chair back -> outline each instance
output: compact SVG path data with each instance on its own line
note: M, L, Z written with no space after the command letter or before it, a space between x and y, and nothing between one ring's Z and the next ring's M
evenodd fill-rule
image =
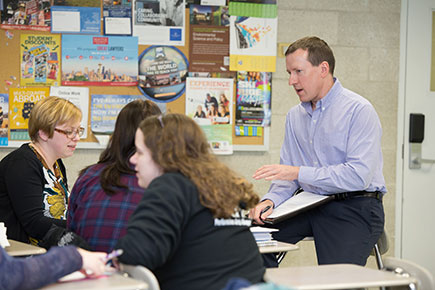
M388 251L389 247L389 243L387 234L385 228L384 228L383 232L374 246L373 251L372 249L371 255L375 256L378 269L383 269L384 267L382 256L384 254Z
M410 261L393 257L386 257L383 259L384 263L384 270L391 271L397 274L414 277L417 281L417 289L435 289L435 283L433 275L425 268L422 266Z
M158 281L154 274L147 268L143 266L139 265L132 265L122 264L121 262L120 267L121 272L128 274L130 277L139 280L143 281L147 283L149 287L149 290L160 290L159 282Z

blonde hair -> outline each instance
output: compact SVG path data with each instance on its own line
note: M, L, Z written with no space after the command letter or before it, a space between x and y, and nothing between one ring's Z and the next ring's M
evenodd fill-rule
M146 147L150 149L154 161L163 168L164 172L179 172L191 180L197 187L201 204L210 209L214 216L220 218L230 218L235 209L239 207L247 209L255 206L259 202L259 197L253 190L253 185L243 178L237 175L230 169L216 158L212 152L202 129L189 117L179 114L169 114L164 116L151 116L140 123L139 128L143 134Z
M39 135L39 130L41 130L47 134L50 138L53 136L55 127L62 124L80 122L82 117L82 114L79 108L69 101L62 98L50 96L38 101L33 108L30 113L28 133L32 141L38 141Z

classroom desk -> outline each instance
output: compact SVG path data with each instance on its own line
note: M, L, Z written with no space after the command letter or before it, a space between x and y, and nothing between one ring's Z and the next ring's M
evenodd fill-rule
M334 264L332 265L310 266L298 267L270 268L266 269L265 280L280 285L299 290L318 290L341 289L350 289L374 287L403 286L408 286L413 283L417 282L415 278L399 276L391 272L384 271L351 264Z
M5 248L6 252L11 256L22 256L37 255L46 253L46 250L43 248L17 241L9 239L8 240L10 246Z
M289 250L290 251L298 250L300 248L296 245L292 244L278 241L277 244L278 245L259 246L259 250L261 254L272 253L276 253L277 255L276 256L278 264L280 264Z
M62 282L54 283L40 289L47 290L74 290L78 289L82 290L91 289L101 289L118 290L149 289L148 284L142 281L136 280L125 276L119 273L116 273L110 276L93 279L86 279L75 281Z
M278 241L276 245L259 246L259 250L261 254L268 253L278 253L292 251L297 250L300 248L296 245L292 244Z

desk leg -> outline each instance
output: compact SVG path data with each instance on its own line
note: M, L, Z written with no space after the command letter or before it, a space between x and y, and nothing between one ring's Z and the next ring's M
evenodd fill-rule
M280 264L286 255L287 252L285 251L283 252L279 252L277 256L277 261L278 265Z

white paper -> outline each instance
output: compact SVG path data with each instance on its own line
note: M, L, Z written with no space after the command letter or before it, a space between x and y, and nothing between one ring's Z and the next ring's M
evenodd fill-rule
M78 11L52 11L52 31L75 32L80 32L80 12Z
M108 35L131 35L131 18L127 17L106 17L105 20L105 34Z
M0 246L4 248L8 246L10 246L9 241L8 243L6 232L6 228L3 222L0 222Z
M309 192L304 191L290 198L276 208L274 210L267 218L276 218L280 216L284 215L290 212L293 212L308 206L316 203L325 199L327 199L331 196L316 194Z
M85 128L83 136L80 139L86 139L88 130L88 122L89 100L89 87L70 87L66 86L56 87L52 86L50 89L50 96L55 96L63 98L68 100L78 107L81 110L82 114L81 127Z
M254 233L269 233L279 231L278 229L263 227L255 226L257 227L250 227L251 232Z

